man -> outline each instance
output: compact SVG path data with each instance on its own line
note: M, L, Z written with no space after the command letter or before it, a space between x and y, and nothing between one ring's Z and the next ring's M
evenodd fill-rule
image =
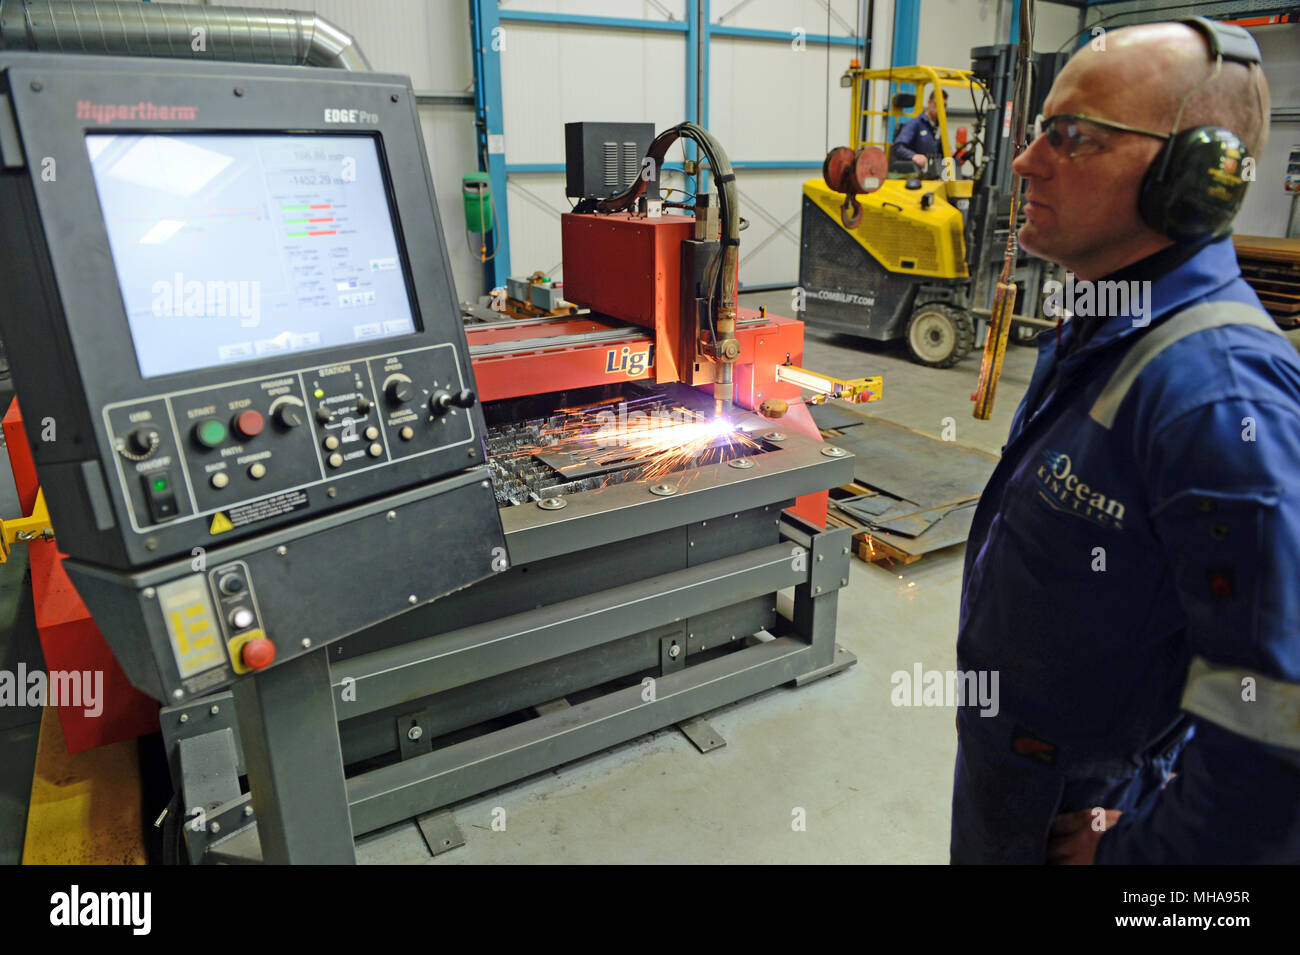
M933 91L928 99L924 112L898 129L891 151L891 159L895 161L909 161L922 171L941 156L942 150L937 126L938 108ZM946 106L948 98L948 91L943 91Z
M957 651L961 671L999 671L999 715L959 708L951 851L955 863L1300 863L1300 585L1300 360L1242 280L1226 225L1236 205L1220 211L1224 224L1198 241L1140 207L1144 178L1174 128L1227 126L1253 156L1263 155L1269 98L1260 66L1239 62L1243 46L1259 52L1244 30L1229 35L1236 58L1212 56L1210 26L1149 24L1107 33L1104 51L1085 47L1064 67L1044 103L1045 129L1013 162L1027 184L1021 246L1074 272L1074 289L1129 289L1129 304L1109 313L1083 298L1061 330L1044 332L1035 371L998 465L980 501L967 546ZM1173 190L1182 200L1207 198L1241 163L1224 152L1222 169L1194 163L1184 169L1206 190Z

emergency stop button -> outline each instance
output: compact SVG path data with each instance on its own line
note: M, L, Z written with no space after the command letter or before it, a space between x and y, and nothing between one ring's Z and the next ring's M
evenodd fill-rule
M235 416L233 424L234 430L242 437L246 439L254 437L261 433L265 426L265 418L259 411L248 409Z
M244 665L251 670L260 670L266 668L274 661L276 653L275 644L263 636L246 641L241 648L241 660Z

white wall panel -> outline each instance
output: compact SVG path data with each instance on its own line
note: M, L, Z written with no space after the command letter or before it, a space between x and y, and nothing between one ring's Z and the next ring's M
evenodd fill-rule
M463 300L475 300L484 290L483 268L479 261L477 244L471 249L466 237L460 179L466 174L477 170L476 153L476 133L473 122L473 109L453 106L421 106L419 112L440 215L458 296Z
M918 64L966 69L970 67L970 48L994 43L997 30L997 4L991 0L922 0L920 11L920 26L917 44Z
M560 214L570 209L570 201L565 196L565 182L563 173L543 173L539 174L515 174L511 176L508 188L510 207L510 240L512 275L527 275L539 269L556 278L562 278Z
M248 0L216 0L215 6L254 6L316 12L354 35L375 71L409 74L416 89L465 89L471 82L468 31L468 4L462 0Z
M1286 236L1288 221L1297 198L1283 190L1288 155L1291 147L1300 147L1300 123L1291 122L1270 124L1267 146L1257 165L1257 179L1249 188L1241 210L1235 220L1234 229L1239 233L1281 237ZM1271 109L1300 109L1300 25L1288 24L1256 28L1251 30L1260 47L1271 100ZM1244 108L1248 123L1254 121L1257 106L1250 104Z
M856 31L857 17L857 0L833 0L830 4L830 30L827 29L828 11L820 0L711 0L710 11L712 22L723 26L782 31L788 32L798 27L809 34L851 35ZM878 0L878 6L888 4L890 0Z
M565 162L564 123L582 121L651 122L658 132L685 119L686 34L504 21L505 43L501 58L506 157L508 164ZM512 174L509 194L511 272L516 275L555 268L562 261L558 210L569 210L562 173ZM661 19L663 15L648 4L645 10L612 3L598 15ZM590 12L565 1L562 13ZM682 158L679 146L668 155L669 162ZM531 0L530 9L543 9L541 3Z
M740 281L743 286L781 283L792 284L798 280L799 239L801 226L802 184L806 179L820 175L820 171L741 170L737 172L737 186L740 192L740 212L751 224L741 235L740 258Z
M856 30L858 13L856 0L833 0L828 32L827 9L815 0L712 0L710 11L714 24L791 33L791 42L715 36L710 49L709 127L734 161L806 161L810 168L789 170L737 170L741 214L751 223L742 235L740 276L743 286L797 281L802 182L814 175L828 148L848 143L850 91L839 86L839 78L856 52L850 46L796 43L795 29L814 35L848 36ZM891 6L882 0L877 7Z
M1079 29L1079 9L1061 4L1043 2L1035 4L1036 20L1034 27L1033 47L1035 51L1053 53L1064 47L1066 51L1073 51L1078 44L1073 40Z
M850 91L839 86L839 78L849 64L852 48L810 44L801 52L784 43L728 37L715 37L711 49L709 126L734 160L807 160L820 162L828 147L846 142L849 132Z
M519 23L506 23L501 62L507 163L564 163L564 123L578 121L652 121L658 131L685 119L685 34Z

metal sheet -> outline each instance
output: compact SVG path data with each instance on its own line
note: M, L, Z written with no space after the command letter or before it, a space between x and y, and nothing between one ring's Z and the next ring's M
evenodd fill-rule
M862 425L828 442L855 453L854 480L898 498L913 501L923 508L979 496L997 464L997 457L947 441L942 441L916 431L875 418L865 418Z
M680 489L672 497L657 497L649 492L649 483L637 480L567 497L564 509L550 512L528 505L502 510L502 523L509 538L511 559L516 562L535 560L626 538L630 526L643 533L729 514L849 483L853 475L853 457L830 458L821 454L822 443L793 433L779 443L779 450L753 455L754 469L740 470L721 464L704 466L671 475L663 481ZM770 424L760 430L769 432Z

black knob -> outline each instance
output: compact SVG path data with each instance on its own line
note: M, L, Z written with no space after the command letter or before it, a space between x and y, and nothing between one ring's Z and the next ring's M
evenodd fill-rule
M128 437L127 444L131 453L142 456L147 456L155 450L160 440L159 432L153 428L143 427L133 431Z
M231 596L239 594L243 592L245 588L244 582L242 578L235 574L228 574L221 577L218 582L218 588L224 595Z
M398 405L406 403L414 397L415 390L411 381L404 377L390 379L385 386L385 397L391 404Z
M305 410L302 405L294 403L286 403L278 408L275 413L275 421L284 428L294 428L305 424Z
M369 398L362 396L357 399L356 408L357 412L361 415L368 415L373 405Z
M477 400L475 392L470 389L463 389L452 396L452 403L458 407L467 409L473 406Z
M315 416L318 422L323 425L331 422L333 418L333 412L324 405L319 405L315 411Z

